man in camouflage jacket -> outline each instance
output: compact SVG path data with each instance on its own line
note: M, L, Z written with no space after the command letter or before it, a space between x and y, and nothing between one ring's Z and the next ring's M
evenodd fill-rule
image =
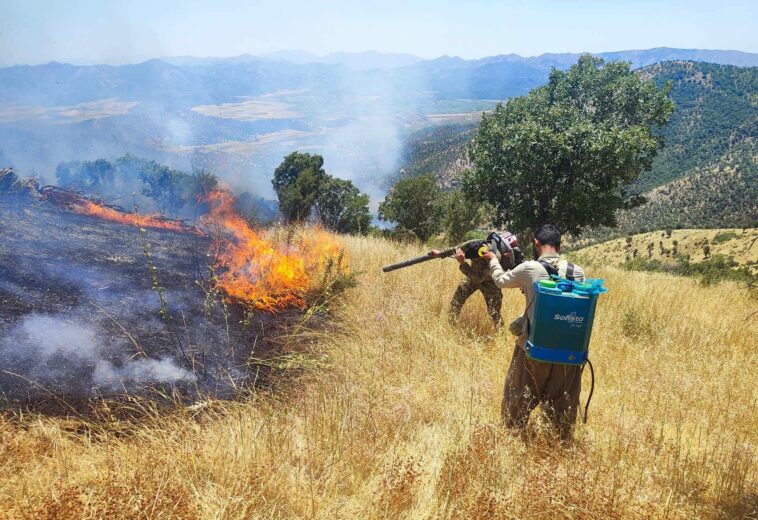
M455 251L455 257L459 264L459 269L465 278L461 280L453 296L450 306L450 314L452 319L457 320L463 306L469 297L478 291L482 293L486 304L488 313L494 325L498 328L502 326L503 322L501 313L502 303L502 291L495 284L492 278L488 262L482 258L473 259L469 265L462 251L468 244L482 241L474 240L459 245L442 252L435 250L430 253L436 256L448 256Z

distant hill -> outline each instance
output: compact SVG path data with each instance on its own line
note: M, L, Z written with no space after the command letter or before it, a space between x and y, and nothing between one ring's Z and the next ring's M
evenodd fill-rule
M333 53L320 57L303 51L281 51L259 56L247 54L235 57L221 58L172 57L119 66L101 65L79 66L54 62L43 65L0 68L0 103L59 105L72 104L110 98L139 101L156 100L181 105L188 103L229 101L238 96L247 96L298 88L327 88L327 92L333 92L341 82L371 79L389 83L398 88L413 88L402 95L412 97L431 90L438 99L502 99L523 94L545 82L551 68L566 69L576 62L579 54L566 53L524 57L514 54L500 55L472 60L446 56L431 60L424 60L409 54L371 52L353 53ZM758 54L733 51L658 48L654 49L597 53L605 59L630 61L633 67L641 67L667 60L706 61L724 65L758 66ZM383 70L381 76L375 76L376 70Z
M646 67L640 72L661 86L671 82L671 97L676 104L676 109L663 133L667 144L656 159L651 171L644 173L635 185L635 191L639 193L681 177L694 168L708 166L726 154L733 147L748 138L758 136L758 67L743 68L731 66L689 62L669 62Z
M433 172L443 186L448 188L457 184L457 178L460 173L468 164L464 152L466 146L477 130L477 124L446 124L423 129L414 133L406 140L401 159L403 166L400 171L400 176L413 176Z
M617 212L617 228L604 227L586 230L581 236L582 243L595 243L621 236L663 229L758 227L758 147L754 141L743 143L708 166L695 168L680 179L646 192L647 203L637 208Z
M371 51L348 53L350 52L335 52L320 56L305 51L295 50L286 50L262 54L263 58L275 59L300 64L314 63L335 64L343 65L354 70L386 69L409 66L424 60L420 57L404 53L386 53Z
M666 228L708 228L758 226L758 145L753 141L745 141L711 164L686 171L684 177L645 193L650 202L640 207L618 213L618 231L625 234L639 231Z

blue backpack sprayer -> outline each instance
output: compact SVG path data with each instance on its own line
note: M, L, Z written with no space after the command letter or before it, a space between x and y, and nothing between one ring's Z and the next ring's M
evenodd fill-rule
M526 354L531 359L536 361L579 366L589 365L592 381L583 419L586 424L588 410L594 388L594 370L588 356L588 350L594 319L597 300L600 294L607 292L602 279L588 279L584 282L573 281L573 264L568 265L567 278L561 278L553 267L541 261L551 278L535 282L535 292L533 321L530 325L529 335L525 347Z

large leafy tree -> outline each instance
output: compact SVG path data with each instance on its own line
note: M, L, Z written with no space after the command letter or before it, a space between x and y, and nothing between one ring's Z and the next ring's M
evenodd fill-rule
M443 211L444 213L443 224L447 241L451 243L458 243L463 241L468 233L472 231L478 226L489 221L491 209L487 204L480 204L473 200L460 189L455 189L445 194Z
M318 216L323 225L329 229L342 233L367 233L371 222L371 217L368 205L369 201L368 195L361 194L351 181L336 178L328 177L321 185L316 202L316 208Z
M615 211L636 203L625 195L625 187L650 167L662 143L658 130L666 123L674 107L667 95L668 88L661 89L631 70L629 64L622 62L607 63L590 55L584 55L567 71L553 70L546 85L496 107L492 113L484 115L468 151L475 166L463 176L463 185L467 195L494 206L497 221L519 231L531 229L545 223L553 223L562 230L577 233L582 226L615 225Z
M429 174L402 179L395 184L379 207L379 218L396 224L402 228L411 231L418 239L425 241L440 230L442 219L442 206L443 196L434 176Z
M320 155L294 152L285 157L283 161L276 169L273 176L272 183L278 198L280 211L287 222L300 222L309 218L318 195L321 184L327 177L323 167L323 159Z

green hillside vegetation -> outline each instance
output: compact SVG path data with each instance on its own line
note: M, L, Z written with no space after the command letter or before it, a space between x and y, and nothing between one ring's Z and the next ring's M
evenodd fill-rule
M651 167L632 187L632 192L645 194L650 202L640 207L618 213L618 228L596 228L585 233L593 243L628 234L668 228L709 228L755 226L758 219L758 163L758 146L755 141L758 130L758 67L740 67L702 63L678 61L656 64L641 69L640 73L661 85L671 82L670 95L677 107L663 132L666 143ZM406 144L402 174L409 176L430 172L435 173L443 187L456 186L456 177L461 171L466 144L476 131L474 125L445 125L414 133Z
M457 178L465 163L464 153L467 145L477 129L478 124L444 124L423 129L411 134L405 143L401 161L404 166L400 169L400 177L410 177L433 172L443 186L448 187L457 184Z
M621 212L618 217L619 231L625 233L638 232L669 227L686 228L754 227L758 221L758 147L751 143L744 143L708 167L696 167L683 178L651 191L647 195L649 202L641 207Z
M676 110L662 132L666 143L649 172L643 174L634 186L635 193L642 193L687 175L695 168L710 165L729 153L732 147L758 134L758 67L740 67L697 62L677 61L655 64L641 69L639 73L661 86L671 81L670 97L676 103ZM427 173L441 174L448 171L463 154L465 146L475 132L476 126L469 124L452 124L425 129L409 136L403 156L403 172L408 175Z
M626 235L662 229L752 227L758 225L758 147L753 141L745 141L723 157L708 166L695 168L684 177L646 193L647 203L639 207L617 213L617 228L600 227L585 231L581 237L583 243L593 243Z
M670 95L677 107L668 124L663 130L666 146L656 159L650 171L642 175L633 187L637 193L642 193L688 174L694 168L711 164L727 154L731 148L745 139L758 134L758 67L743 68L731 66L678 61L656 64L642 69L641 73L660 86L671 83Z

